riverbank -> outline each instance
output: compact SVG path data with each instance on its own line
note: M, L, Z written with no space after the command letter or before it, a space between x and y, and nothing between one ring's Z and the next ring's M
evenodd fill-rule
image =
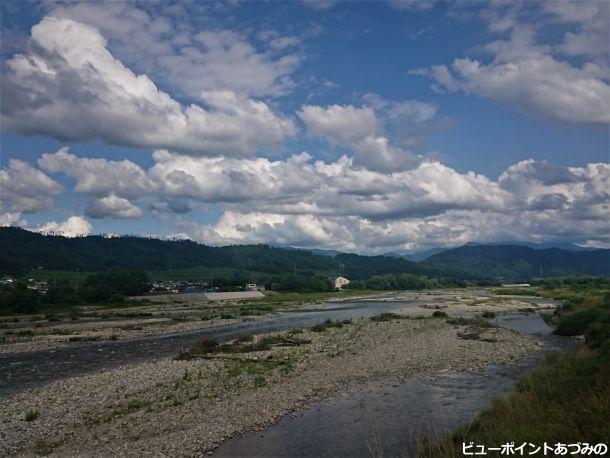
M568 444L587 443L595 445L600 443L608 445L610 434L610 362L608 357L585 349L568 354L553 355L535 368L518 382L516 390L508 395L494 399L490 406L471 423L464 426L436 443L422 443L417 454L422 458L446 458L463 456L462 443L482 445L486 449L500 447L504 444L513 442L518 446L525 443L528 447L526 453L534 451L536 447L546 443L553 446L559 443ZM499 452L487 451L488 456L501 456ZM527 444L535 444L532 450Z
M416 374L435 374L453 372L480 372L489 365L510 363L541 346L535 339L503 329L473 323L449 324L443 319L398 319L391 315L385 315L384 321L365 319L316 332L309 329L291 335L300 345L240 354L215 355L223 358L174 361L166 359L151 363L129 365L106 371L62 380L12 396L0 402L0 409L5 412L0 434L0 455L51 453L58 455L141 455L152 454L193 456L213 449L224 440L234 435L264 428L285 414L343 389L353 383L373 377L406 377Z
M542 295L565 300L565 304L546 319L555 325L554 334L575 337L586 344L568 354L552 355L519 380L514 391L494 400L488 408L470 422L436 442L425 442L420 444L419 457L463 457L463 444L475 444L487 450L486 454L500 457L500 452L488 451L489 447L496 448L511 442L518 446L526 444L525 453L542 455L534 449L546 443L553 447L557 444L601 444L597 450L608 450L610 433L610 291L605 280L569 279L553 279L548 288L542 289ZM579 454L572 445L568 453Z
M377 291L347 291L324 293L280 293L270 292L265 298L250 300L220 301L209 301L196 294L185 294L169 296L150 296L141 299L143 305L119 308L81 307L74 310L53 315L29 315L0 317L0 355L61 348L80 342L131 340L149 336L160 336L179 332L199 330L211 327L249 321L266 317L282 311L295 311L319 304L324 300L333 302L372 297ZM151 301L151 297L161 298L161 302Z

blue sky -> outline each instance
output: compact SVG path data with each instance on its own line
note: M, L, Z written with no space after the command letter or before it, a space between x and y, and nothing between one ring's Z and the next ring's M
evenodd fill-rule
M91 233L131 233L187 237L210 244L277 243L371 253L415 251L433 246L513 239L536 241L569 241L589 246L607 246L610 241L608 218L610 91L608 77L608 7L606 2L356 2L237 2L27 3L8 0L2 4L2 224L73 235Z

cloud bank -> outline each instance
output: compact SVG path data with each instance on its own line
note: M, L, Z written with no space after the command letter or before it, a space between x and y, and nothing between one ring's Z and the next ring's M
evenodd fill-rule
M461 173L439 162L423 160L414 168L389 173L365 168L357 164L354 157L345 156L330 162L316 160L306 153L296 154L284 160L193 157L158 149L153 156L155 162L148 170L128 161L81 158L64 148L55 153L42 155L38 162L42 173L63 173L75 181L75 190L91 198L86 214L93 218L139 218L145 209L175 213L178 227L200 241L216 244L239 243L284 243L305 246L322 246L351 251L382 253L389 251L408 251L419 247L455 245L472 240L487 241L506 239L546 240L561 239L584 242L591 239L607 240L610 193L610 165L601 163L578 167L559 168L545 162L524 160L508 168L495 181L473 172ZM223 212L215 223L200 225L181 217L204 205L219 205Z
M46 17L32 29L31 40L27 54L17 54L6 62L8 70L2 81L3 104L2 119L4 129L27 135L40 134L66 141L84 141L99 138L110 144L143 148L166 148L199 155L248 156L261 149L273 149L297 132L293 121L275 113L263 102L248 98L230 90L201 91L198 96L200 104L183 105L161 90L145 74L137 75L127 68L108 51L106 40L94 27L72 20Z

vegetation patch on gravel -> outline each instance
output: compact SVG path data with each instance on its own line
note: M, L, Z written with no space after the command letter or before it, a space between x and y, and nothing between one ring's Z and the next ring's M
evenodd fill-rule
M0 401L0 409L3 413L0 425L0 456L49 453L58 456L135 456L150 455L197 456L214 448L230 436L264 428L283 415L343 389L350 384L372 377L394 376L400 379L418 373L434 374L443 371L480 371L490 364L509 363L538 347L535 339L502 329L493 329L497 341L485 342L460 338L469 325L448 323L444 318L420 319L392 319L386 320L363 319L324 327L323 331L304 329L287 333L243 337L230 344L249 351L236 351L222 345L212 345L213 351L203 353L204 358L164 359L156 362L136 364L67 379L21 393Z

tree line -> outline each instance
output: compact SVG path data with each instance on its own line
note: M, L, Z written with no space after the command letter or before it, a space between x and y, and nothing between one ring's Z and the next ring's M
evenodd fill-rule
M4 314L15 313L33 313L41 310L69 308L79 304L115 304L123 302L127 297L147 293L151 287L150 280L145 272L134 270L112 269L107 271L90 275L84 280L82 285L76 285L64 279L49 281L45 291L41 291L31 288L29 283L24 280L15 281L12 285L3 285L0 289L0 313Z
M396 275L375 275L363 280L355 280L346 286L346 288L362 290L378 290L382 291L397 290L418 290L431 289L443 287L462 287L467 285L464 282L456 279L434 278L430 278L426 276L420 276L407 273Z

